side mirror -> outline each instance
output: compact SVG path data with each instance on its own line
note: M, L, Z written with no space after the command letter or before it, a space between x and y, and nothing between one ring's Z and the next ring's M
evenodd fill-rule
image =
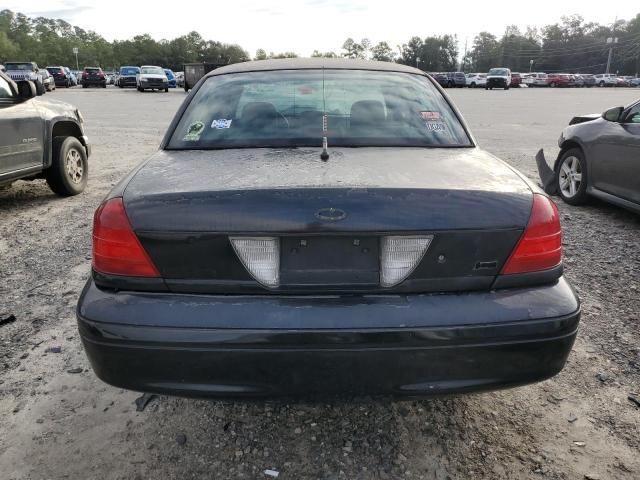
M26 100L36 97L37 91L34 83L30 81L21 81L17 82L18 92L18 98Z
M625 108L621 107L616 107L608 110L603 113L602 116L605 120L612 122L619 122L621 116Z

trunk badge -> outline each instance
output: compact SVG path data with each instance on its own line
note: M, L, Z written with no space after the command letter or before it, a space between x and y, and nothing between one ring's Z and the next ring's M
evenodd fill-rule
M316 211L315 215L317 219L328 221L339 221L344 219L348 215L343 210L336 208L331 207L329 208L323 208Z

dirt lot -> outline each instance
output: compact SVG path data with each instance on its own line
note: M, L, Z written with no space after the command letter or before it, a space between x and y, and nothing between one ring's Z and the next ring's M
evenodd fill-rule
M46 96L75 103L83 112L94 147L88 191L77 197L62 200L50 193L44 182L19 182L0 193L0 311L16 315L16 322L0 327L0 479L267 478L264 469L278 470L280 479L385 479L389 478L462 479L477 478L640 479L640 409L628 397L640 398L640 217L595 201L582 209L560 204L565 232L566 274L581 296L584 311L579 336L566 369L557 377L539 384L502 392L410 402L361 400L311 404L272 402L238 403L157 397L140 413L133 402L139 394L110 387L95 378L86 360L75 327L74 306L90 268L90 232L92 213L112 185L155 148L185 92L147 93L111 88L61 90ZM558 135L573 113L588 113L630 102L640 96L640 89L522 90L507 91L459 90L450 91L482 145L535 179L534 153L542 145L553 158Z

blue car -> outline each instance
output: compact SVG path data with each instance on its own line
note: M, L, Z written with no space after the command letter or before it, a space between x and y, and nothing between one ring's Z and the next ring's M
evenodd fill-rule
M176 77L174 73L171 69L164 69L164 71L168 79L168 84L169 88L176 88L177 86L177 81Z

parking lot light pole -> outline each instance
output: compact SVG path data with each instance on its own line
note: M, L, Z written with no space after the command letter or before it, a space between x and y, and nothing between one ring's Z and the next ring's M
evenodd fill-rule
M534 63L534 61L532 58L530 61L530 66L529 73L533 72L532 71L532 67Z
M76 62L76 71L80 70L79 69L78 58L78 48L76 47L73 48L73 53L75 54Z

